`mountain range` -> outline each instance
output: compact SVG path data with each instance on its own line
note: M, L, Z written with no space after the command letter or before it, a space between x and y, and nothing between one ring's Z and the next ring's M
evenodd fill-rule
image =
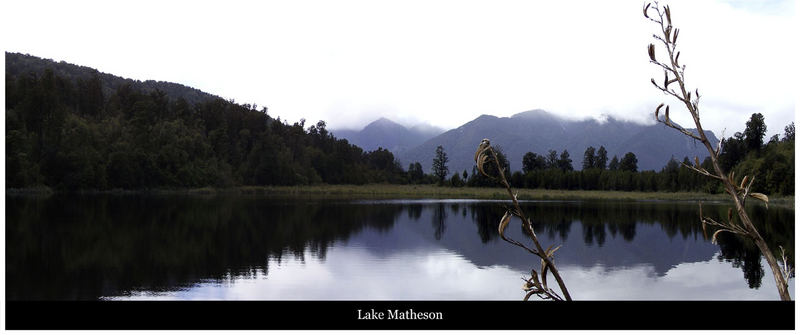
M388 149L396 156L401 154L407 150L412 149L420 145L426 141L444 132L444 129L438 128L430 125L422 124L409 128L383 117L372 122L360 130L353 130L343 129L330 131L338 138L343 138L367 151L371 151L380 148Z
M576 169L580 169L586 148L605 146L609 159L615 155L621 158L627 151L637 155L639 170L660 170L670 158L697 157L703 160L708 154L703 146L681 134L660 124L645 125L611 118L601 121L590 119L575 121L562 118L543 110L533 110L506 117L483 115L459 127L448 131L429 125L406 127L386 118L381 118L369 124L359 131L342 129L330 131L338 138L343 138L369 152L381 147L391 151L405 169L412 162L420 162L424 171L430 173L430 167L437 146L442 145L449 158L450 173L472 170L474 150L483 138L489 138L496 147L500 147L509 159L512 171L520 171L523 154L530 151L545 156L548 150L568 151ZM181 84L151 80L143 81L129 79L101 72L92 68L54 61L24 54L6 52L6 81L32 74L42 74L48 68L56 75L74 82L80 79L97 78L105 96L109 96L125 85L146 92L159 90L172 99L183 98L190 104L194 104L220 98L214 95ZM715 146L718 140L712 132L705 132Z
M500 147L509 160L512 172L522 170L522 158L527 151L547 156L548 150L556 150L559 154L566 149L569 153L575 170L581 169L584 151L591 145L597 150L601 145L607 149L609 162L614 155L621 159L627 152L633 152L637 157L639 170L659 170L664 167L671 157L681 160L685 157L697 157L702 161L708 154L702 144L692 140L680 133L661 124L646 125L633 122L618 120L610 117L603 121L588 119L575 121L562 118L543 110L533 110L506 117L483 115L461 126L438 135L413 148L395 154L403 167L414 162L420 162L424 171L429 172L436 148L441 144L449 158L448 166L451 174L465 170L470 172L474 164L473 157L476 148L483 138L488 138L495 147ZM718 140L711 131L704 132L715 146Z

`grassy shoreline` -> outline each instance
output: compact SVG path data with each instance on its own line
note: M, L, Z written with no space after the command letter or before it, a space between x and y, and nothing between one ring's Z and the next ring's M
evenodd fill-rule
M509 199L505 189L500 188L448 187L440 187L433 185L408 185L371 184L367 185L321 185L299 186L245 186L226 188L212 188L133 190L87 191L77 192L84 194L178 194L201 195L246 195L333 198L423 199L428 198L441 199L445 198L456 199L493 199L498 200ZM726 194L711 194L692 192L635 192L613 191L557 190L533 189L518 189L519 200L613 200L636 201L646 200L699 201L723 201L729 199ZM7 195L50 195L56 193L48 188L39 188L27 189L6 189ZM794 205L794 196L787 197L770 197L770 204Z

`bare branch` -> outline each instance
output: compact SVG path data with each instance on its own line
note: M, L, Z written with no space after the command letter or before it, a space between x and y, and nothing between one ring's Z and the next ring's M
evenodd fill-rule
M713 174L704 169L695 167L681 163L684 166L700 174L719 180L723 179L719 176Z
M659 41L664 45L670 64L661 63L655 59L655 52L653 43L649 45L650 61L661 68L667 73L671 73L675 76L674 81L666 77L663 87L658 85L655 80L651 79L652 84L661 91L676 98L684 104L695 124L697 135L681 127L674 124L669 120L668 109L663 120L658 118L660 104L655 113L657 120L693 139L698 140L704 145L709 153L714 172L710 172L699 166L699 161L696 167L686 166L694 171L721 181L726 191L733 199L736 212L742 224L734 224L730 218L728 223L720 223L702 216L702 205L700 209L701 221L705 236L707 224L720 227L711 238L714 243L718 234L725 231L741 234L752 239L766 259L772 271L781 300L791 300L785 270L781 268L772 252L753 224L744 207L747 197L754 197L768 203L768 197L763 194L750 192L754 178L745 178L737 185L732 171L728 176L721 168L718 160L722 144L721 140L714 148L706 136L700 121L699 102L700 97L699 90L695 89L694 99L686 87L684 73L685 65L679 65L678 60L681 53L677 49L678 28L673 27L671 13L669 6L660 7L657 1L644 5L643 11L646 18L660 27L663 36L653 35L654 40ZM676 82L679 89L672 89L668 86Z
M544 299L563 300L572 300L570 295L553 261L553 254L558 248L552 249L552 246L546 250L543 249L533 229L533 225L520 206L516 195L511 189L497 155L491 146L489 139L483 139L477 149L474 157L478 170L483 174L497 181L504 186L512 201L513 208L506 211L498 226L498 230L503 240L518 246L539 257L542 263L541 282L535 270L531 271L532 278L526 282L525 290L531 290L523 299L528 300L533 293ZM522 227L534 243L534 248L530 248L515 240L505 236L504 232L512 215L520 218L522 222ZM547 288L547 272L551 272L558 284L564 298ZM492 161L498 172L498 177L491 176L484 165Z

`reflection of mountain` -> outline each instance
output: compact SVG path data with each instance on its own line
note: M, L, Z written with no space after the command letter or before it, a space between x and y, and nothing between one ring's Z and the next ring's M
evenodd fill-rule
M255 197L107 196L55 196L44 199L8 197L6 205L6 292L9 300L68 299L91 299L138 290L173 290L192 285L201 280L221 280L230 276L252 278L257 270L270 277L267 259L278 260L288 257L302 261L309 254L324 262L329 248L357 248L377 257L388 259L404 254L429 254L446 249L478 267L509 266L516 271L527 272L537 261L535 257L499 239L496 228L503 210L499 202L373 202L315 201L304 199L275 200ZM722 258L742 269L751 287L758 287L764 272L751 247L735 239L721 238L721 250L703 238L701 229L696 223L695 204L649 203L534 202L525 205L544 244L563 244L556 258L559 265L589 268L599 264L608 270L644 265L654 268L659 277L678 264L708 260L719 251ZM793 209L753 210L755 219L771 222L763 234L770 244L784 245L793 256ZM525 241L520 228L506 230L518 240ZM704 205L709 214L725 210L721 206Z
M538 203L527 206L538 225L537 234L545 246L563 244L557 255L558 264L588 267L600 264L610 269L645 264L653 265L659 277L680 263L710 260L719 248L703 239L700 227L694 224L694 207L676 206L668 210L661 204L632 204L612 206L586 203ZM411 219L407 216L400 215L392 231L392 241L387 241L383 235L370 234L368 230L352 239L368 246L375 252L390 254L394 248L398 248L405 243L417 245L423 244L432 249L439 245L460 254L477 266L507 265L523 272L527 272L538 259L523 250L500 240L495 227L503 213L497 204L479 203L472 206L445 204L432 204L424 206L419 219ZM687 224L677 226L673 223L660 224L657 215L672 216L679 220L684 219ZM525 241L521 229L509 229L509 235L518 240ZM440 228L438 217L442 212L446 213L445 226ZM638 222L631 219L631 215L643 215ZM484 243L475 243L476 232ZM594 220L585 218L590 215L597 215ZM410 241L396 241L405 236ZM540 218L534 213L543 213ZM440 230L444 232L436 239Z
M589 268L599 265L608 270L646 265L654 269L655 275L662 276L680 264L707 261L721 251L719 258L731 262L734 267L741 268L750 287L759 287L764 274L757 251L734 237L720 239L721 246L714 245L704 238L701 227L696 223L697 217L695 204L658 202L613 203L571 202L533 202L524 206L535 222L537 235L545 246L564 244L557 254L557 261L559 265ZM496 226L504 212L497 203L482 203L462 204L433 201L427 204L405 204L408 215L400 215L390 234L379 234L366 230L352 238L353 243L365 246L374 254L389 257L401 250L410 249L436 250L443 247L458 254L479 267L506 265L525 273L538 262L534 256L499 239ZM782 240L783 245L793 245L787 241L793 237L793 212L789 210L766 210L752 208L760 222L775 222L764 235L777 245L776 237ZM725 206L707 204L703 206L708 213L718 212L718 216L724 212ZM525 242L521 228L507 230L512 237ZM439 224L444 213L444 225ZM482 243L476 243L475 233Z

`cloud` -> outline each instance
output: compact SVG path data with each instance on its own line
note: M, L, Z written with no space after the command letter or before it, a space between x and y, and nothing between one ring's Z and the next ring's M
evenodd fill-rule
M648 62L645 49L654 28L641 16L641 2L423 1L382 2L356 1L230 2L179 2L145 1L135 3L22 1L9 3L2 24L5 49L91 66L103 71L137 79L155 79L182 83L241 102L269 106L271 114L290 121L325 119L331 128L357 128L379 117L428 122L442 127L455 127L482 114L505 116L540 107L566 117L610 115L648 123L653 106L668 100L649 85L649 77L662 75ZM796 58L793 14L785 14L785 8L793 8L792 1L774 1L757 4L739 1L672 1L674 19L681 30L680 41L689 84L700 86L704 125L719 134L723 128L741 130L750 113L758 111L765 115L769 134L778 133L794 118ZM689 117L675 114L677 121L687 125Z

